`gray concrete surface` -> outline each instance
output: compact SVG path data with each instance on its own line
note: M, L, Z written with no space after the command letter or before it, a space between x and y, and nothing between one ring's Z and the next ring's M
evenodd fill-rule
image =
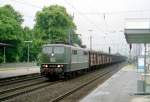
M99 86L89 94L81 100L79 101L82 102L150 102L150 96L141 96L135 95L133 94L137 93L137 81L140 77L140 76L136 71L135 66L131 65L127 65L114 75L106 81L101 85Z
M3 78L15 76L24 75L34 73L40 73L40 67L38 66L34 63L8 63L6 64L0 64L0 78Z

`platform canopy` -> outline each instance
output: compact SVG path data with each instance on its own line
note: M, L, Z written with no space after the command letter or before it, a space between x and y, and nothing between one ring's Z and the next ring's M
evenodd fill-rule
M125 35L127 42L131 44L132 43L150 43L150 29L125 29Z
M127 19L125 26L125 28L124 32L127 43L131 44L135 43L133 44L139 44L137 43L143 44L150 43L150 19L148 18L142 18L144 19L140 18L136 18L138 19Z
M5 47L13 46L11 44L1 43L0 44L0 48Z

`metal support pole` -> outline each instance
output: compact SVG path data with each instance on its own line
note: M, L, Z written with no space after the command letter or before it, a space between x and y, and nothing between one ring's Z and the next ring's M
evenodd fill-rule
M68 38L69 42L68 40L70 46L71 44L72 46L72 41L71 34L72 30L70 29L68 34Z
M31 41L25 41L23 42L28 43L28 49L27 54L28 52L27 58L27 62L31 61L30 60L30 45L29 44L33 42Z
M92 49L92 35L90 33L90 52ZM89 33L93 31L92 29L87 30L89 31Z
M90 36L90 51L92 51L92 36Z
M3 63L6 63L6 47L4 45L3 52L4 50L3 54L4 52L3 59Z
M146 92L146 76L147 72L146 63L146 42L144 45L145 49L144 58L144 90L142 91Z
M133 62L132 61L131 54L132 44L130 44L129 47L130 48L129 55L129 63Z
M29 42L28 44L28 57L27 61L29 64L30 59L30 55L29 50L30 50L29 46Z
M108 50L109 48L109 54L111 54L111 47L109 46Z
M129 62L131 65L131 50L129 50Z

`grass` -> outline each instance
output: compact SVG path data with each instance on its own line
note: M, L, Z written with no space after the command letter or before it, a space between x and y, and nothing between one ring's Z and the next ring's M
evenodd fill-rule
M11 70L16 70L16 68L0 68L0 71L4 71Z

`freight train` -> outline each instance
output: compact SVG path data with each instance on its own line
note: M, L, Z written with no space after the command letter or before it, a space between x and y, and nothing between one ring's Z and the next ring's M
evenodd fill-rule
M114 55L101 52L95 51L90 51L83 48L73 46L62 44L45 44L42 49L41 58L40 56L41 64L40 71L42 76L49 78L60 77L60 78L65 77L69 77L75 74L86 72L101 67L99 66L104 66L120 62L124 61L126 58L126 57L119 55Z

